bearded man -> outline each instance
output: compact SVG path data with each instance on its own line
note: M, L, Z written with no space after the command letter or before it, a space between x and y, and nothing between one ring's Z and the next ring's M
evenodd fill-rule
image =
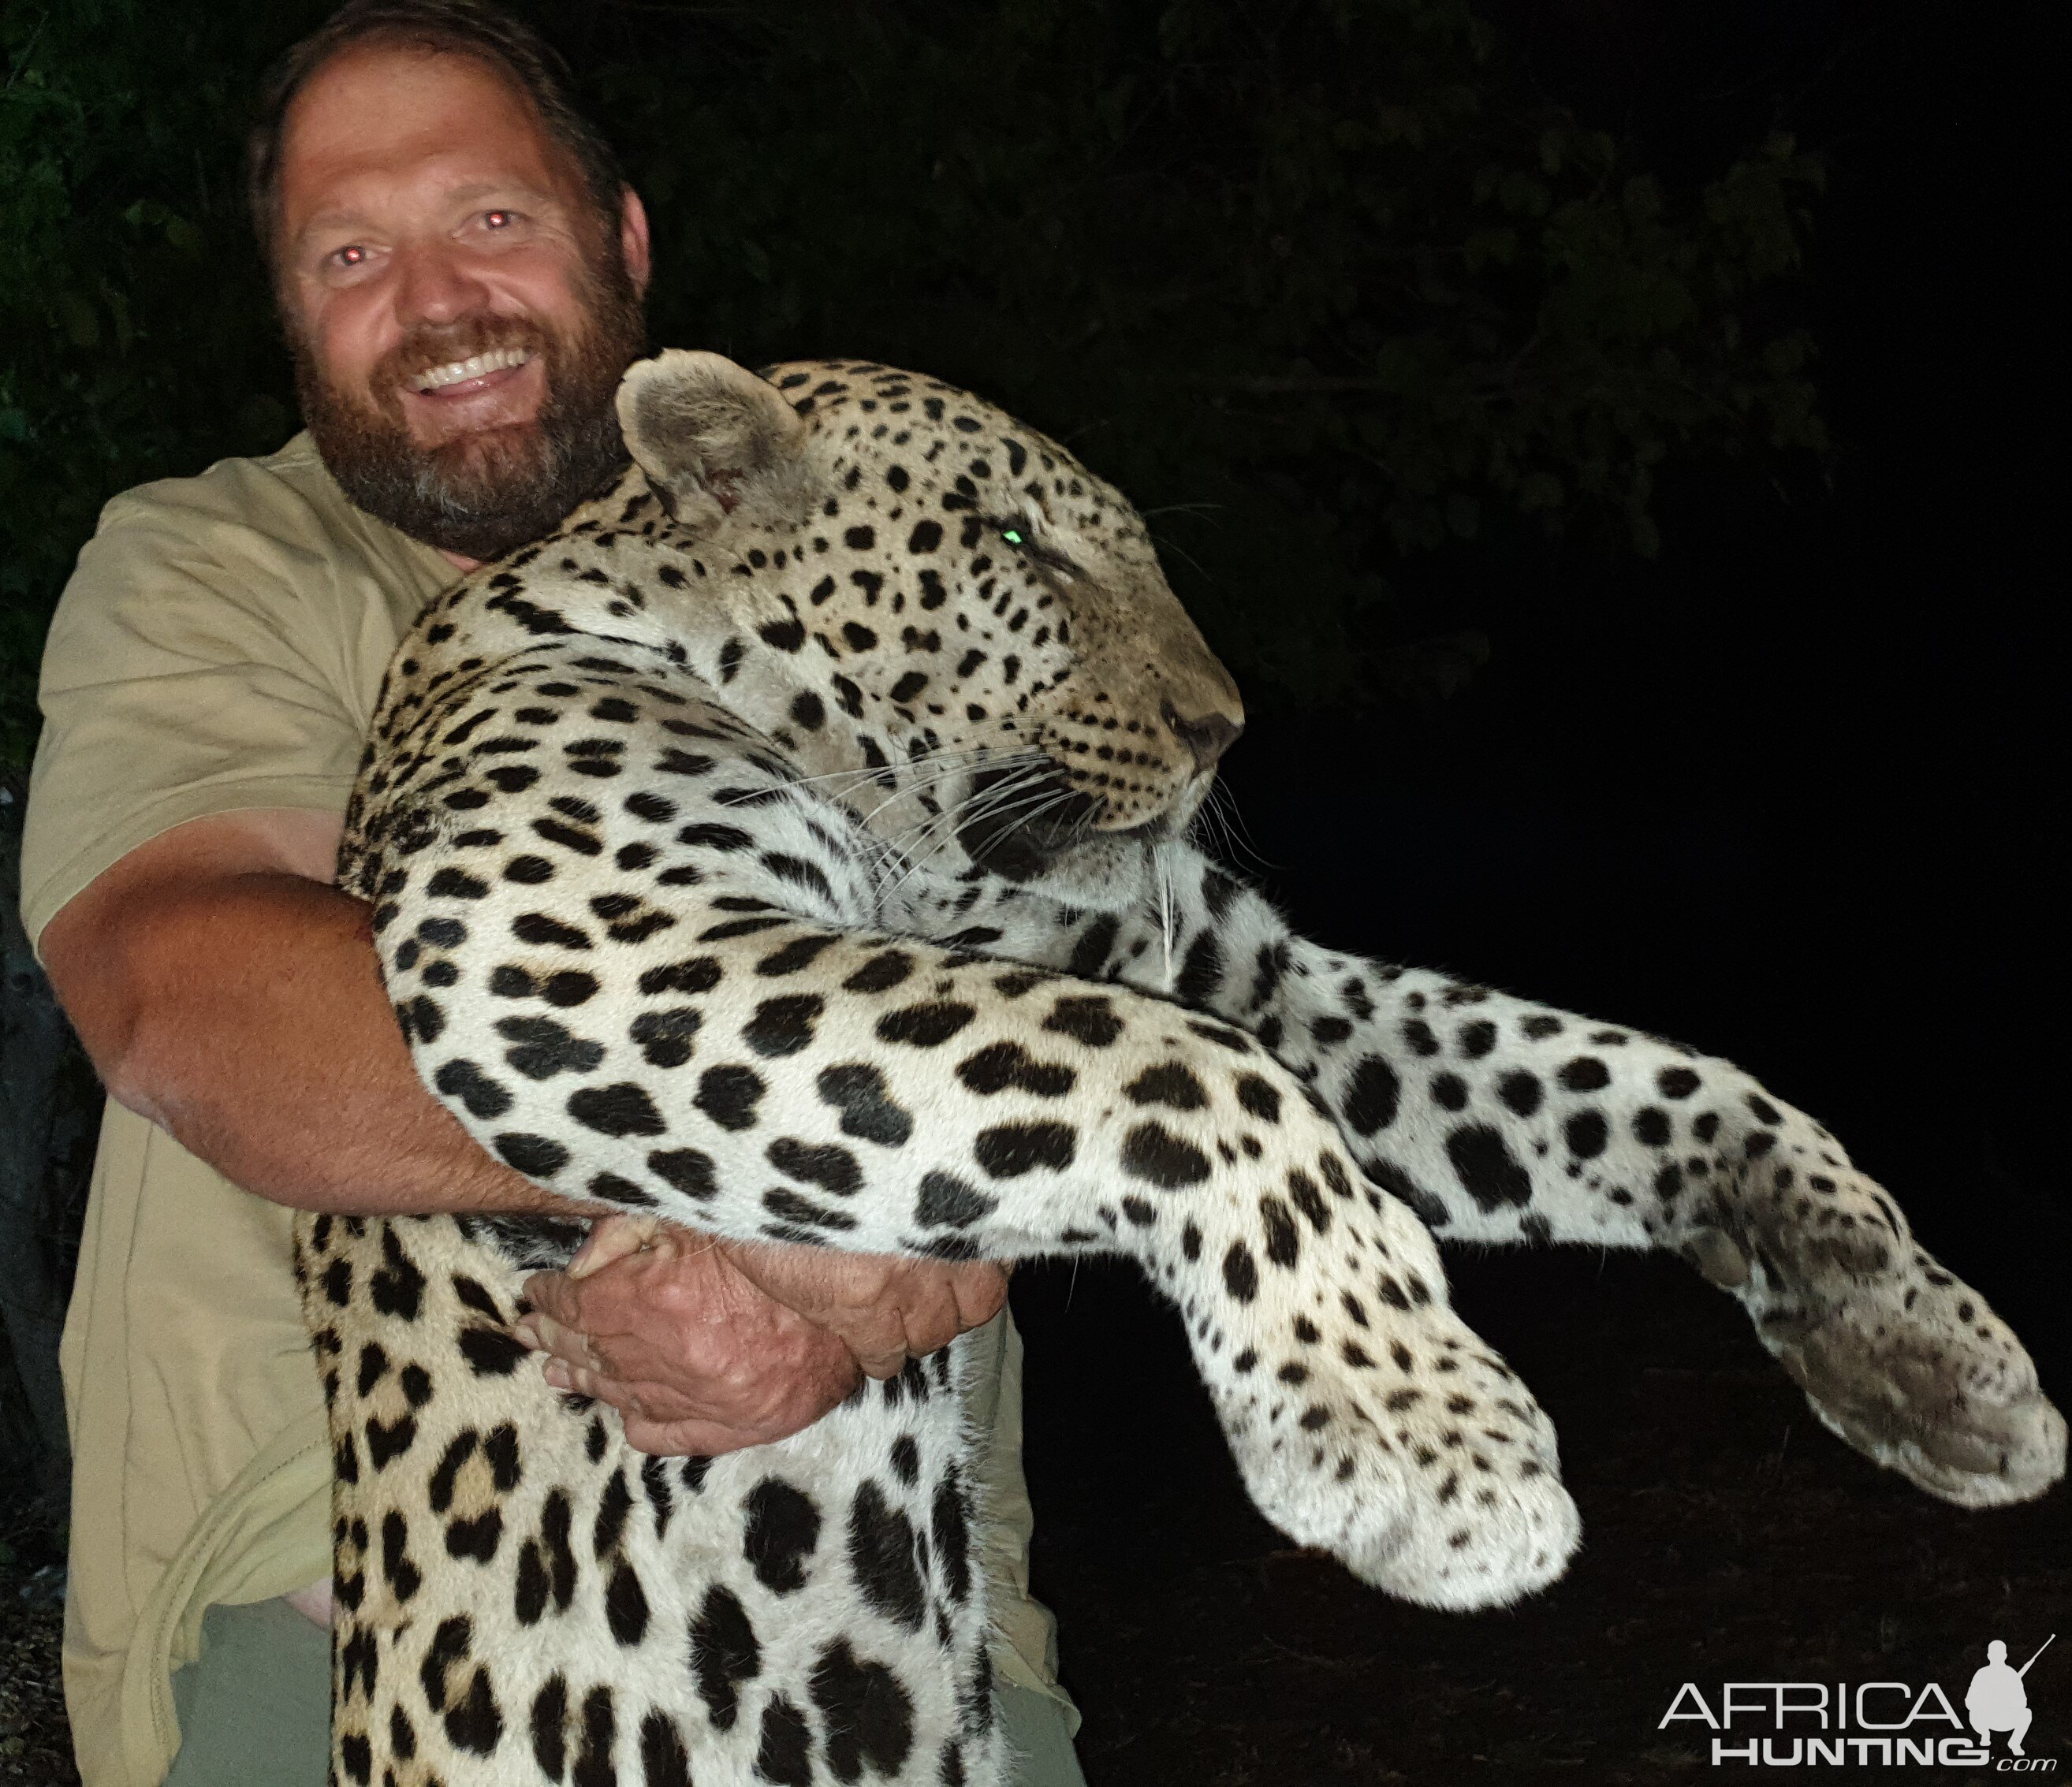
M250 157L254 221L273 277L307 429L276 454L142 487L111 502L64 596L51 634L23 869L24 920L110 1093L63 1354L76 1467L64 1666L85 1787L319 1787L327 1759L330 1460L319 1385L289 1268L292 1211L599 1213L545 1193L483 1153L417 1082L379 980L366 908L329 885L345 806L383 670L402 629L452 577L545 532L623 463L611 401L621 371L643 351L648 223L602 139L574 111L553 57L528 31L476 0L380 0L352 5L286 57L270 80ZM1027 1597L1017 1346L998 1271L767 1248L662 1245L583 1277L535 1280L531 1331L550 1382L610 1401L643 1451L708 1454L783 1437L815 1420L853 1388L993 1317L972 1415L995 1430L986 1555L1000 1628L1001 1713L1031 1782L1079 1784L1045 1612Z

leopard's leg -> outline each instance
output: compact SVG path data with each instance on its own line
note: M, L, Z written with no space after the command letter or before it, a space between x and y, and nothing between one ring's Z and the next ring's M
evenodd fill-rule
M741 823L752 765L709 773L734 799L696 817L690 781L660 820L651 800L595 805L586 820L541 808L537 862L514 880L478 873L487 848L434 835L398 865L378 919L388 980L422 1076L487 1148L552 1189L726 1235L951 1258L1106 1251L1135 1255L1177 1301L1248 1483L1270 1518L1400 1595L1449 1606L1507 1601L1557 1575L1577 1536L1548 1424L1526 1391L1450 1309L1431 1239L1399 1200L1358 1179L1330 1118L1251 1037L1126 988L1102 992L953 951L788 916L807 889L840 887L840 840L811 812L776 801L754 806L752 840ZM522 793L503 803L507 831L528 820Z
M952 1349L867 1386L803 1435L717 1459L652 1459L631 1448L612 1409L549 1389L513 1332L524 1276L567 1255L569 1225L536 1225L495 1241L487 1224L442 1217L373 1220L304 1215L298 1222L297 1260L323 1373L335 1454L334 1778L343 1787L517 1787L587 1780L736 1787L778 1779L824 1787L861 1777L897 1787L1001 1787L1001 1743L992 1709L985 1576L974 1556L972 1497Z
M1026 901L1010 903L999 948L1072 964L1077 972L1161 988L1253 1033L1330 1108L1357 1164L1442 1235L1491 1243L1566 1241L1675 1251L1742 1303L1766 1346L1805 1391L1821 1421L1852 1445L1932 1493L1967 1506L2013 1502L2039 1495L2063 1475L2066 1431L2024 1348L1984 1300L1919 1247L1893 1198L1855 1167L1836 1137L1733 1065L1642 1033L1561 1012L1437 974L1335 954L1295 936L1268 902L1189 849L1173 848L1167 876L1174 935L1155 914L1037 915Z

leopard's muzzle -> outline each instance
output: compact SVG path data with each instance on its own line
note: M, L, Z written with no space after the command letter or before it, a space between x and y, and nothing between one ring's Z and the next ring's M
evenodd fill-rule
M1093 835L1106 803L1073 787L1055 767L1036 776L1007 767L980 770L974 777L957 829L958 840L975 865L1018 882L1034 879L1060 855Z

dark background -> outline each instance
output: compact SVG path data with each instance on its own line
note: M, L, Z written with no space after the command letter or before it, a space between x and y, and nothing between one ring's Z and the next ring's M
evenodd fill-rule
M2065 1347L2064 1263L2072 1257L2062 1144L2066 1059L2055 1013L2062 880L2046 868L2062 829L2058 536L2066 466L2047 395L2065 309L2044 195L2065 171L2058 112L2041 88L2040 11L1789 4L1654 10L1572 1L1493 9L1541 81L1583 113L1626 129L1667 166L1713 155L1764 97L1829 168L1805 298L1834 452L1830 492L1766 492L1761 471L1682 466L1663 480L1662 555L1651 564L1577 548L1479 590L1497 649L1466 689L1436 708L1266 716L1229 759L1226 777L1270 870L1258 871L1308 933L1339 945L1436 965L1727 1054L1827 1124L1906 1205L1923 1238L2044 1346Z
M1241 861L1312 936L1364 953L1433 965L1734 1058L1830 1126L1907 1210L1922 1239L2016 1325L2062 1403L2072 1394L2056 879L2045 867L2059 817L2055 540L2065 470L2052 403L2064 154L2042 8L1805 0L1664 9L1623 0L1497 0L1489 134L1522 166L1552 105L1618 139L1622 168L1653 171L1692 242L1704 187L1779 128L1820 161L1799 277L1705 285L1701 321L1734 314L1767 340L1807 331L1823 432L1774 425L1800 376L1675 336L1715 393L1767 377L1768 407L1685 425L1646 398L1635 433L1667 446L1643 506L1661 548L1637 557L1623 472L1593 500L1557 429L1526 417L1518 434L1570 484L1554 536L1486 479L1481 528L1433 541L1391 507L1429 443L1394 436L1361 465L1343 405L1326 392L1256 451L1228 416L1202 427L1178 386L1127 381L1130 345L1183 331L1109 244L1075 239L997 259L906 201L898 146L874 146L849 207L758 223L777 271L751 281L724 220L701 212L696 157L642 162L671 128L667 103L632 94L634 178L659 170L696 298L668 299L663 337L738 352L893 351L1009 400L1155 507L1178 505L1162 524L1181 587L1244 681L1254 721L1226 770L1256 860ZM1687 1727L1655 1728L1681 1680L1940 1678L1956 1699L1989 1634L2023 1656L2072 1617L2066 1496L2005 1514L1947 1510L1873 1469L1819 1430L1728 1303L1673 1263L1591 1255L1448 1255L1459 1303L1540 1394L1559 1424L1587 1546L1569 1579L1527 1608L1465 1621L1402 1608L1285 1547L1244 1504L1170 1319L1120 1269L1042 1267L1022 1274L1038 1589L1058 1606L1092 1784L1675 1780L1703 1751ZM183 359L168 315L153 353L158 394L109 399L108 487L280 438L278 355L221 340ZM600 7L547 15L578 60L688 31L746 87L727 103L783 110L782 60L724 9ZM1343 331L1296 322L1286 290L1194 306L1217 376L1350 376ZM46 373L18 346L0 413L0 484L18 520L49 466L79 485L78 430L63 442L22 395ZM1210 163L1241 92L1180 121L1193 161L1108 203L1116 221L1157 199L1202 261L1252 252L1253 224L1186 233L1191 169ZM237 37L178 6L158 14L231 95L283 16ZM1067 35L1009 71L971 66L980 112L1034 105L1079 47ZM1519 351L1550 277L1531 258L1488 291L1495 360ZM0 574L17 640L31 638L62 549L39 536ZM2034 1672L2033 1752L2072 1756L2072 1674ZM1116 350L1016 328L1042 312L1044 257L1056 260L1057 311L1115 316ZM221 142L203 142L219 191L191 220L227 242ZM959 144L971 121L938 109L901 128ZM927 41L949 14L859 8ZM1018 174L974 175L964 197L981 212ZM70 188L81 216L111 203L89 167ZM1283 612L1305 650L1277 657L1261 637ZM1616 372L1654 351L1645 339L1601 347ZM83 356L117 363L111 311ZM834 241L843 215L890 249ZM1327 265L1321 224L1294 259ZM1119 31L1163 10L1115 6ZM252 301L250 269L212 277ZM1427 389L1378 398L1422 414Z
M1466 689L1434 707L1263 714L1225 770L1272 889L1305 932L1337 945L1433 965L1727 1054L1827 1123L1903 1203L1924 1243L1986 1293L2024 1337L2061 1404L2072 1390L2061 979L2062 798L2056 548L2066 467L2047 395L2064 313L2049 199L2065 170L2039 10L1793 4L1673 8L1522 2L1490 9L1548 91L1646 146L1657 166L1700 166L1771 105L1829 171L1805 294L1834 453L1831 491L1781 498L1758 477L1702 465L1665 479L1661 557L1646 565L1574 548L1480 591L1495 649ZM1281 1547L1211 1457L1216 1436L1177 1336L1120 1271L1052 1267L1024 1276L1014 1300L1028 1337L1038 1583L1061 1607L1066 1676L1090 1709L1082 1748L1094 1787L1134 1781L1677 1781L1710 1764L1700 1727L1655 1728L1680 1682L1733 1679L1941 1680L1957 1703L1987 1636L2003 1632L2020 1662L2072 1612L2065 1493L2018 1513L1963 1514L1896 1485L1818 1428L1725 1300L1667 1261L1448 1251L1457 1301L1536 1388L1559 1424L1586 1545L1568 1580L1527 1608L1466 1621L1402 1608ZM2032 1753L2065 1758L2071 1695L2045 1659L2031 1674ZM1157 1389L1115 1355L1155 1354Z

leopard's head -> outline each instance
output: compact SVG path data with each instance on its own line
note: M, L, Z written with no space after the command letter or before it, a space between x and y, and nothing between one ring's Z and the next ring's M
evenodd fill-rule
M890 845L955 873L972 865L1088 904L1111 905L1135 897L1149 844L1185 827L1208 791L1219 758L1244 725L1238 691L1169 589L1141 520L1127 499L1050 439L954 386L874 364L833 360L785 363L757 376L713 353L670 351L629 370L618 400L628 450L671 517L656 538L677 573L648 587L652 614L689 642L701 671L724 680L729 705L783 746Z

